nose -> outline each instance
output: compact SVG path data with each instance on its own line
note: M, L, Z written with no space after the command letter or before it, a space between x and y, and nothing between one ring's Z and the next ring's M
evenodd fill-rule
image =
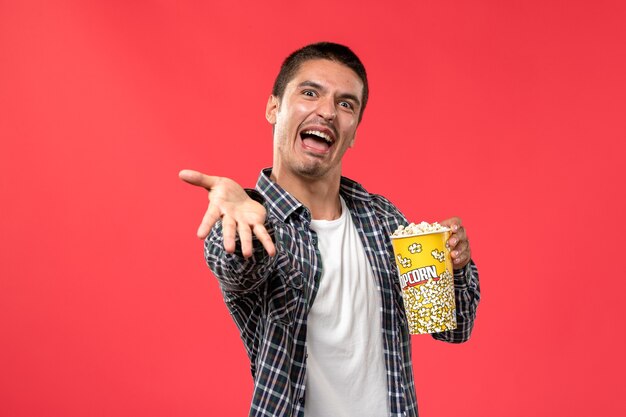
M336 109L334 100L330 97L319 100L318 111L319 116L320 116L326 120L331 121L336 118Z

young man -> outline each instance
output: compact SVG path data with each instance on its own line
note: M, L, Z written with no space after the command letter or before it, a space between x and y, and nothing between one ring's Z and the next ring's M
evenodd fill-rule
M354 143L356 131L368 99L368 87L365 69L354 53L345 46L329 43L319 43L304 47L290 55L283 64L266 107L266 119L273 125L274 147L273 167L261 171L255 190L246 191L232 180L186 170L179 173L182 180L209 190L210 205L198 231L198 236L205 239L205 259L220 283L225 302L240 331L249 356L255 384L250 416L304 416L308 417L349 416L417 416L410 343L399 283L389 236L400 225L409 223L385 197L370 194L357 183L341 176L341 164L344 153ZM471 260L469 243L460 219L454 218L440 222L453 230L449 243L453 260L458 326L455 330L432 335L436 339L455 343L467 341L471 332L480 295L477 270Z

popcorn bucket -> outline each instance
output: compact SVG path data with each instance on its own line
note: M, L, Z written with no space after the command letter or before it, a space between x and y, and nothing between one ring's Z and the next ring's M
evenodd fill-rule
M416 334L435 333L453 329L457 327L455 305L453 271L449 248L446 243L450 235L449 229L442 231L404 236L391 236L392 243L399 276L405 310L410 334Z

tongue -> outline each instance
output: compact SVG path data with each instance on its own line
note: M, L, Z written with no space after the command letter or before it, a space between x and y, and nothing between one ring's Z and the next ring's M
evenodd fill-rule
M310 138L306 138L302 139L304 145L316 151L322 152L326 152L329 148L329 146L326 142L322 140L318 140Z

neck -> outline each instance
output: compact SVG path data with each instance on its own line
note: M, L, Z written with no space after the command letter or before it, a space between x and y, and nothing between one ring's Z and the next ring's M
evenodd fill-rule
M272 169L271 179L305 205L310 210L312 218L318 220L333 220L341 217L341 205L339 197L340 179L340 174L330 175L320 178L310 178L282 172L279 170Z

